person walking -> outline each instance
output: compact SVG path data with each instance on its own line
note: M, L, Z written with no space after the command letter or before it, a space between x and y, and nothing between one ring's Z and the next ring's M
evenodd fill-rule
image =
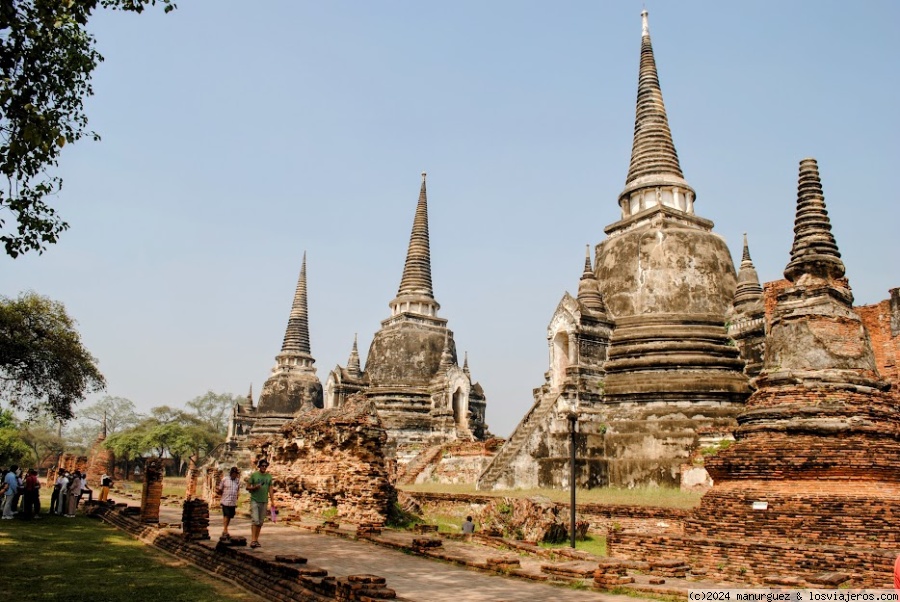
M268 503L274 512L275 507L274 496L274 488L272 484L272 476L267 471L269 462L264 458L257 462L258 470L251 475L246 489L251 493L251 548L258 548L262 545L258 541L262 525L265 518Z
M6 487L3 499L2 515L2 519L7 520L13 519L13 502L18 489L18 481L16 473L18 469L18 465L12 465L6 474L3 481Z
M232 466L228 475L223 477L217 488L217 492L221 497L221 505L223 517L223 531L220 540L230 540L229 527L230 521L235 517L241 483L240 472L237 466Z

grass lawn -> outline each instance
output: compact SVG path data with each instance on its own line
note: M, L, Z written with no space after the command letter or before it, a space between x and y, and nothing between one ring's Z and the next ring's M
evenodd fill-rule
M79 514L75 519L44 515L37 521L0 521L0 564L9 586L14 588L16 602L46 601L77 602L100 600L107 602L200 602L229 601L260 602L262 598L248 593L227 582L220 581L178 559L165 554L134 539L97 519L85 517Z
M684 491L675 488L659 487L647 487L628 489L606 487L587 490L577 490L576 495L577 504L591 503L617 505L633 505L690 509L699 505L702 494L696 492ZM401 486L397 488L409 492L428 492L456 494L474 494L498 497L527 497L542 496L556 502L568 503L570 494L568 490L538 489L497 490L483 491L476 490L473 484L460 484L454 485L430 483Z

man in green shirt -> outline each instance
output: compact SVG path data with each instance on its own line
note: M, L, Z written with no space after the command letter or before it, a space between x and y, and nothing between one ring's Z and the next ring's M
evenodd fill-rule
M269 462L264 458L257 462L258 470L250 476L247 488L251 495L251 548L259 548L260 544L258 540L262 525L265 518L268 502L274 510L275 506L274 497L274 489L272 485L272 475L267 472Z

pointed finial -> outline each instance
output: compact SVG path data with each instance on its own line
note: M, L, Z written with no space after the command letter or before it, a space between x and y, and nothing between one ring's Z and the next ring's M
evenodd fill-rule
M791 259L784 272L786 278L795 284L801 276L807 275L828 280L839 279L845 275L845 267L831 230L830 220L826 209L823 191L816 159L808 158L800 162L797 205L794 229L795 236L791 252Z
M439 373L443 373L455 364L453 358L450 347L449 329L445 333L445 340L439 366Z
M359 376L360 372L360 361L357 344L357 335L355 332L352 349L348 360L347 367L348 372L354 376Z
M624 191L620 196L620 204L637 189L676 186L680 192L694 199L695 193L685 181L669 125L650 37L646 9L642 12L643 32L641 46L632 153Z
M467 352L468 351L464 352L464 360L463 369L464 373L468 376L470 376L470 372L468 364L468 357Z
M304 250L301 269L296 288L288 323L283 342L282 352L290 352L306 354L310 354L307 293L307 271L306 254Z
M645 7L641 12L642 22L642 37L646 37L649 36L649 27L648 16L648 12Z
M423 182L424 183L426 179L427 174L424 170L421 174Z
M427 198L425 178L426 174L422 172L423 178L411 233L405 265L398 292L398 296L403 295L421 295L433 299L431 271L429 231L428 225Z
M599 285L593 270L590 255L590 245L586 245L586 254L584 268L579 284L577 299L585 308L598 312L604 312L606 311Z
M252 406L253 398L253 391L252 382L250 385L248 394L247 399L251 406Z
M742 259L737 277L737 283L735 293L733 300L733 306L736 311L743 311L744 306L756 305L762 301L763 294L763 290L756 271L750 256L747 233L743 234L743 252Z

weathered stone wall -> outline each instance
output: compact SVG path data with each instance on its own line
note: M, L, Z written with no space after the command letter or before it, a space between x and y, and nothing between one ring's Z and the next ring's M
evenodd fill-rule
M325 410L303 409L292 422L284 426L280 437L271 439L263 445L263 450L270 458L276 498L280 506L302 513L336 513L335 519L350 522L384 522L396 501L396 492L391 484L384 451L387 435L372 404L355 397L339 408Z
M433 461L418 474L415 479L415 483L438 483L449 484L474 483L496 453L502 440L496 438L486 441L456 442L443 445Z

